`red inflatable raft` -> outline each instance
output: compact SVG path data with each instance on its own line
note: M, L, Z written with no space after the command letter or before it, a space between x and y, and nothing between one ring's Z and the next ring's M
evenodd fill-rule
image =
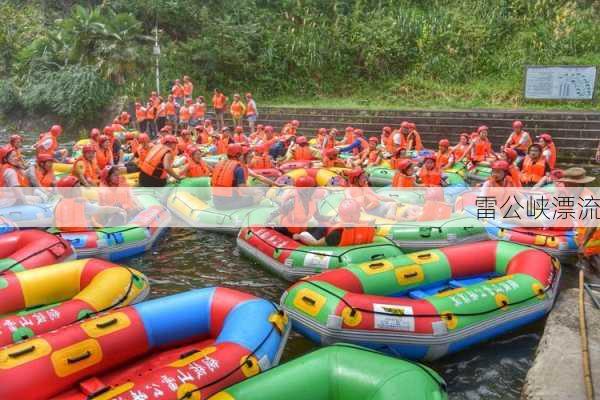
M0 275L9 272L16 272L35 268L60 262L65 260L73 256L73 251L69 243L61 238L44 231L32 229L7 233L0 236Z

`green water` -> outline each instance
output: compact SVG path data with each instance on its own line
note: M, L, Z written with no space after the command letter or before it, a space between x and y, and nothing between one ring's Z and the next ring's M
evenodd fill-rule
M244 291L277 302L289 283L267 272L251 261L241 256L236 246L234 237L182 228L173 228L163 238L153 251L134 259L128 260L127 264L144 272L151 279L151 297L159 297L195 288L214 286L224 286ZM530 366L543 326L541 322L523 330L437 361L430 365L447 380L451 399L519 399L526 373ZM315 347L312 343L294 333L288 342L282 362L298 356Z

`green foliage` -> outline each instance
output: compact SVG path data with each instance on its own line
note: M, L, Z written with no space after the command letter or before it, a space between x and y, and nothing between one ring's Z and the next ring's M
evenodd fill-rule
M0 80L0 112L6 115L9 115L18 110L21 106L21 101L17 89L12 81L6 80Z

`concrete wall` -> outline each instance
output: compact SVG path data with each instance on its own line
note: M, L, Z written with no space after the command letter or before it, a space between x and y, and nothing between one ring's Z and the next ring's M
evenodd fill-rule
M380 134L382 126L396 127L405 119L416 123L426 146L434 149L440 138L447 137L453 143L457 141L459 133L473 131L480 125L487 125L490 129L490 137L496 149L503 144L511 131L512 120L519 119L524 122L526 130L535 135L548 132L552 135L559 150L559 161L563 163L587 165L593 160L600 137L600 112L536 112L487 110L475 111L411 111L340 109L286 108L259 108L259 123L272 125L277 128L282 126L285 122L296 119L301 122L301 133L312 136L319 127L335 127L339 129L349 125L362 129L368 134Z

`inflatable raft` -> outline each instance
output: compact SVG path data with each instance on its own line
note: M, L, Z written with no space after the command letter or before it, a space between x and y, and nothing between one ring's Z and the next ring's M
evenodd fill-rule
M143 300L149 292L149 285L146 277L137 271L101 260L89 259L72 261L5 275L0 280L0 347L15 342L33 337L116 307L128 305ZM0 364L5 360L0 356ZM1 396L0 398L12 398Z
M7 272L17 272L57 263L65 260L69 258L73 255L73 251L69 243L61 238L44 231L32 229L8 233L0 236L0 275Z
M346 186L348 181L334 169L322 168L301 168L299 169L294 169L284 173L282 176L277 179L277 183L284 185L293 186L295 182L299 177L306 176L312 176L315 180L318 186L329 186L331 187Z
M266 370L278 363L290 328L287 317L270 302L241 292L222 288L205 288L153 300L107 313L39 336L24 342L6 347L0 351L0 398L31 400L52 398L57 399L153 399L170 400L207 398L226 387Z
M364 400L410 399L415 400L442 400L447 399L445 382L437 373L425 366L394 358L360 347L338 344L314 351L233 386L213 396L211 400Z
M17 225L11 221L5 218L1 217L0 218L0 235L7 233L12 232L18 229Z
M349 342L358 343L399 356L415 359L436 359L513 330L545 316L553 306L558 290L560 274L560 262L541 251L508 242L488 241L414 253L393 258L354 265L307 278L288 289L282 297L281 303L292 319L295 329L317 343Z
M22 228L41 227L51 226L54 219L54 210L56 203L54 202L48 202L50 203L13 205L13 206L0 208L0 218L11 221L13 224Z
M264 228L243 228L238 235L237 244L242 253L260 264L273 273L289 281L294 281L302 277L319 273L325 270L340 268L349 264L359 263L393 257L403 254L391 241L381 237L376 237L373 243L367 244L342 247L330 246L306 246L271 228Z
M256 206L239 208L228 210L222 210L215 208L211 201L204 201L186 190L176 190L169 198L167 204L169 210L176 216L190 225L198 227L203 230L217 232L232 234L237 234L241 226L263 225L269 219L269 215L273 212L274 208L269 200L264 200Z
M49 230L70 243L77 258L97 257L113 261L120 260L144 253L151 248L166 230L171 218L170 212L153 197L143 195L137 197L145 208L126 225L122 227L109 227L80 232L61 232L54 229Z

